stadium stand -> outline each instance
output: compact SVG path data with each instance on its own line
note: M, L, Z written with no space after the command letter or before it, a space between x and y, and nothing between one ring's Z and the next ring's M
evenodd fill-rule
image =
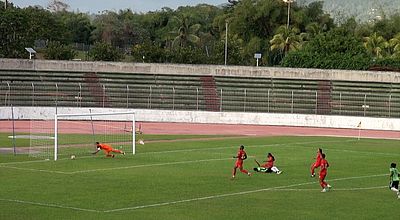
M324 80L312 80L247 77L155 74L91 72L63 72L0 70L0 106L60 106L83 107L105 107L151 109L195 110L208 111L259 112L311 114L343 115L381 117L400 117L400 84L392 83L360 82Z

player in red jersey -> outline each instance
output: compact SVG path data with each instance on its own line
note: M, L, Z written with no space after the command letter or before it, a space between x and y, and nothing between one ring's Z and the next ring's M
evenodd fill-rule
M233 157L233 158L237 158L235 165L233 169L232 175L232 179L234 179L236 174L236 169L239 168L239 170L243 173L247 174L249 176L252 174L243 168L243 162L246 158L247 160L247 155L245 151L244 152L244 147L245 146L241 145L237 154L238 155Z
M321 186L323 190L320 192L328 192L326 191L332 187L326 182L325 183L325 178L327 174L327 168L329 167L329 163L328 162L325 158L325 154L322 153L321 155L320 168L319 178L320 186Z
M317 153L317 155L315 159L316 159L316 162L312 164L311 169L311 177L315 177L315 168L318 168L320 165L321 161L321 157L322 153L323 153L321 148L318 148Z
M254 161L257 163L258 167L254 168L254 171L258 172L271 173L273 172L277 174L281 174L282 172L275 166L274 165L275 160L274 156L270 153L268 153L267 157L267 161L265 161L266 163L262 165L256 160Z
M96 151L92 154L96 154L101 150L103 150L106 155L106 157L113 157L114 159L115 155L113 154L110 153L112 152L119 153L125 155L125 152L115 149L114 149L110 146L106 144L101 144L98 142L96 142L97 151Z

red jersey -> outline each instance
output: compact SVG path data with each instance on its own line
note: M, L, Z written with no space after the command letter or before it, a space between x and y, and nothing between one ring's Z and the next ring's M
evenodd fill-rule
M263 166L263 167L268 168L270 168L274 166L274 162L275 160L273 156L268 156L267 161Z
M321 173L326 173L327 171L328 166L329 168L329 164L327 160L323 159L321 159L320 172Z
M243 150L239 150L237 154L237 160L238 162L242 162L246 157L247 159L247 155L246 152Z
M104 144L99 144L96 146L102 150L109 151L113 150L112 149L112 147L108 145Z
M316 162L318 165L321 161L322 157L320 152L318 150L316 158Z

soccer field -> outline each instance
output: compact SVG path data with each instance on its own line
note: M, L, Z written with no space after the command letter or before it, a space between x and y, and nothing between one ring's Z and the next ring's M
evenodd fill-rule
M103 154L79 156L74 160L62 159L56 162L52 161L36 160L23 155L0 154L0 181L2 189L0 193L0 219L181 219L384 219L397 219L400 202L392 191L388 190L389 178L389 166L391 162L400 163L400 140L388 140L322 137L253 137L167 136L145 136L146 144L137 146L137 155L118 155L114 158L104 158ZM277 167L283 171L282 175L255 173L250 177L239 172L234 180L230 179L237 151L241 144L245 145L245 149L249 157L244 163L244 168L252 171L256 164L253 160L263 161L269 151L274 154ZM322 147L330 164L327 180L334 188L327 193L322 193L317 178L311 178L309 171L318 147Z

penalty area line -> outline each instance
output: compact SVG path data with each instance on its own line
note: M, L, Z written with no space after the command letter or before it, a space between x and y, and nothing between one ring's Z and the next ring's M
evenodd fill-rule
M314 181L312 182L307 182L283 186L279 186L273 187L254 190L246 191L231 193L216 195L187 199L174 201L159 203L144 205L114 209L102 211L106 213L133 210L163 206L192 202L207 200L215 199L234 196L251 194L261 192L277 190L281 190L294 187L309 185L315 184L318 182ZM376 177L387 176L387 174L379 174L377 175L361 176L340 178L329 180L330 181L339 181L355 179L368 178Z
M2 167L12 169L27 171L42 172L47 173L64 174L69 174L69 172L58 171L46 170L40 169L24 168L12 166L0 166Z
M91 209L80 208L76 207L66 206L62 205L45 203L28 201L12 199L6 199L0 198L0 201L17 203L24 204L34 205L39 206L55 208L59 208L73 210L79 211L94 212L102 212L102 211Z

